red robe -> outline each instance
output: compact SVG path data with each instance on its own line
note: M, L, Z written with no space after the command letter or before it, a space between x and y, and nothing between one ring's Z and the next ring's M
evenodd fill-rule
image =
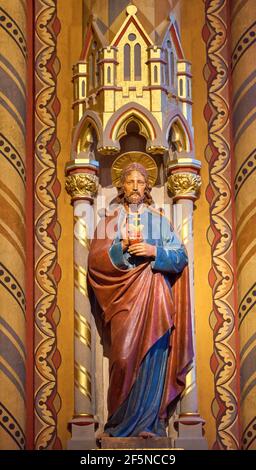
M152 270L150 262L146 262L132 269L120 269L112 263L109 252L113 240L107 238L99 239L95 237L91 243L88 260L88 283L93 290L102 311L105 324L110 324L111 343L109 355L109 371L110 379L108 395L108 409L110 417L117 410L127 397L138 375L140 364L149 350L168 330L172 329L164 389L159 417L166 418L168 407L175 402L184 389L185 377L192 363L193 355L189 288L188 267L186 266L181 275L164 274ZM113 222L113 216L110 216L100 222L100 226ZM168 276L172 285L172 294L164 276Z

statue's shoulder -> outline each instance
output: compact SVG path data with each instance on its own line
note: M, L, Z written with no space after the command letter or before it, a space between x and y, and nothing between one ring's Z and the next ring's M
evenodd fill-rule
M150 206L149 205L147 209L154 214L158 215L159 217L159 215L165 217L165 213L163 208L159 207Z
M160 216L166 224L166 225L171 227L171 230L173 230L173 225L170 219L165 213L164 209L160 207L148 206L148 210L153 214L154 214L159 217Z

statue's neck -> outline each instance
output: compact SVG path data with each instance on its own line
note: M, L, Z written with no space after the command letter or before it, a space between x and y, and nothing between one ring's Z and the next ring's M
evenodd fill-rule
M125 202L124 205L124 207L127 213L139 213L143 212L144 208L145 208L145 204L144 203L138 204L129 204Z

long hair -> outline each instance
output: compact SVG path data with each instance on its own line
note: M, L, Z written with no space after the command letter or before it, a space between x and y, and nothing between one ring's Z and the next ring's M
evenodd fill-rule
M149 183L148 173L147 172L146 168L142 165L138 163L135 162L128 165L128 166L124 168L121 174L120 180L122 185L118 190L118 194L116 200L117 203L124 204L125 200L125 195L123 185L127 176L133 171L135 170L139 172L145 178L146 186L144 193L144 196L143 203L149 206L153 204L154 204L153 199L150 193L151 193L152 188Z

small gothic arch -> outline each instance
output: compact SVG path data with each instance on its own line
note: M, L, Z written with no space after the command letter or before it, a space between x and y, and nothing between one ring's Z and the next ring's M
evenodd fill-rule
M175 63L176 59L175 60L175 55L172 43L169 39L168 41L167 39L165 52L166 70L166 82L168 86L174 87L175 85L175 81L176 67Z
M183 96L183 90L184 92L183 87L183 79L179 79L179 93L182 98Z
M168 52L169 51L165 50L165 60L166 64L165 67L166 85L169 86L170 84L169 67L169 57Z
M161 80L162 84L165 84L165 72L164 65L161 65Z
M109 120L104 131L104 139L103 146L114 146L118 147L118 139L125 134L123 130L131 118L137 122L139 126L142 126L140 131L142 136L143 134L147 140L147 146L149 153L153 152L156 148L158 149L167 148L167 142L155 117L143 106L135 102L131 102L126 104L113 114Z
M139 43L137 43L134 48L134 78L137 82L137 80L141 80L141 47Z
M174 86L175 80L175 58L174 53L172 50L170 53L170 82L172 87Z
M190 81L191 80L187 79L187 97L190 98L191 96L190 85Z
M143 127L143 124L132 116L124 124L125 129L125 133L119 137L120 149L121 153L132 151L137 151L146 152L146 148L147 140L146 131Z
M127 119L125 122L124 120L122 124L119 128L116 138L119 140L129 133L129 127L130 129L133 124L133 127L137 126L137 133L147 139L149 138L149 132L143 121L135 115L131 114Z
M169 144L169 146L173 146L173 150L180 152L181 151L189 152L193 151L193 136L189 124L181 113L174 112L176 113L171 112L167 118L164 127L163 131Z
M158 81L158 70L156 64L154 67L154 83L157 83Z
M113 140L119 140L121 136L123 136L126 132L125 130L127 125L131 119L136 121L138 124L142 133L147 139L154 140L156 134L154 127L148 117L135 108L131 107L124 114L120 115L114 124L111 131L111 136Z
M131 79L131 55L130 46L127 42L124 47L124 80L126 81L130 81Z
M97 51L97 54L95 56L95 85L97 88L100 84L100 74L99 57L99 51Z
M178 121L177 121L172 124L172 125L170 129L168 138L169 148L173 151L179 152L186 151L187 149L186 139L186 135L184 129L180 125Z
M100 146L102 142L102 125L99 117L97 113L90 110L86 111L81 119L76 126L74 130L74 136L72 142L72 151L71 149L72 154L77 156L81 152L86 151L90 145L95 145L95 139ZM93 142L90 142L91 138L89 135L90 133L93 137Z
M111 82L111 68L109 65L107 68L107 83L110 84Z
M85 97L86 95L86 84L84 79L82 82L81 91L82 97Z
M93 87L93 68L94 70L93 64L94 60L93 59L93 54L90 54L89 58L89 62L88 66L89 70L89 85L88 83L89 92Z

